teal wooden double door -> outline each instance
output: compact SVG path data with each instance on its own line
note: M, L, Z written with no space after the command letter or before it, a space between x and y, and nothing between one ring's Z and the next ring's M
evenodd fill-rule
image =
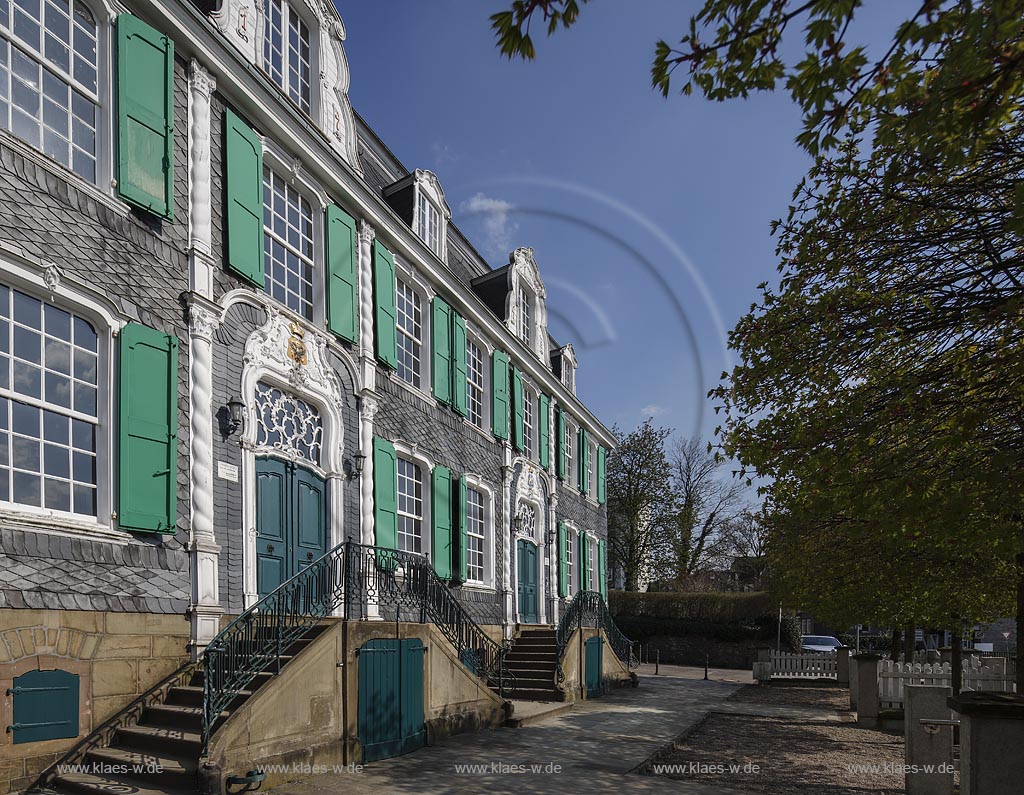
M593 637L586 640L585 645L585 683L588 698L598 697L603 694L603 678L602 674L603 662L603 652L604 640L600 637Z
M537 546L528 540L519 539L517 543L517 590L519 621L523 623L538 623L538 563Z
M425 743L424 711L424 669L426 648L419 639L375 639L367 642L358 652L358 732L364 763L409 753Z
M326 485L323 479L311 471L294 463L272 458L258 458L256 465L257 490L256 503L256 571L258 596L265 596L327 551L327 527L328 505Z

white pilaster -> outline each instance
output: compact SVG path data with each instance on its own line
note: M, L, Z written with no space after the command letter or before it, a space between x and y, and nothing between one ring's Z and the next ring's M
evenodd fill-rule
M373 281L374 274L373 265L373 242L375 238L375 229L364 220L360 220L358 224L359 305L359 362L364 390L374 391L375 387L376 366L374 324Z
M190 608L193 654L198 655L219 631L220 618L223 611L220 605L218 571L219 546L216 542L213 513L213 423L212 400L212 337L222 320L221 309L194 292L189 297L190 373L190 552L192 559L192 603Z
M189 84L189 146L188 165L189 187L189 239L190 285L192 291L209 300L213 297L212 218L211 141L211 98L217 84L207 70L195 58L190 63Z
M511 506L511 487L512 469L507 460L502 469L502 526L501 531L504 541L502 555L502 579L504 598L504 617L507 623L506 631L511 635L511 627L518 621L514 611L512 590L513 586L511 573L512 567L512 549L515 542L513 527L513 512ZM506 460L510 456L507 444L505 450Z
M552 490L548 499L547 547L548 551L548 581L551 585L550 590L550 598L551 610L549 619L551 624L557 624L559 617L559 592L558 588L559 566L559 560L563 552L558 543L557 514L558 497L555 484L555 479L551 477Z

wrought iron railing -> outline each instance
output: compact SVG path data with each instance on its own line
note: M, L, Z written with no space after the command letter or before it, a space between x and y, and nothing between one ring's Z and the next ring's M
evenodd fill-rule
M565 649L574 631L583 627L596 627L604 630L608 644L619 659L630 669L637 667L638 661L635 652L635 642L627 638L616 625L601 594L594 591L580 591L573 598L561 616L556 631L556 641L559 661L562 659Z
M336 614L341 607L343 618L388 618L382 612L394 607L393 619L434 623L455 648L461 661L502 696L512 683L504 659L509 646L492 640L451 593L449 584L439 578L428 560L422 556L348 542L343 542L244 611L211 641L203 656L204 683L202 740L205 752L217 720L235 699L263 672L279 673L283 655L322 619Z

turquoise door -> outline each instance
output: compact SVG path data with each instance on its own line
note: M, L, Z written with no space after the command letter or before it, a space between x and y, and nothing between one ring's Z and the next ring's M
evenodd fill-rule
M325 482L312 472L296 464L271 458L259 458L256 465L257 490L256 543L256 567L258 596L265 596L304 567L324 554L327 549L327 495Z
M358 735L362 750L362 761L367 762L393 757L410 752L422 746L425 740L424 715L424 655L426 648L419 639L375 639L366 643L358 652Z
M604 640L600 637L591 637L585 643L585 683L587 690L587 697L592 698L602 695L603 691L602 660Z
M536 545L526 539L520 539L517 543L517 552L518 568L517 587L519 619L523 623L538 623L538 603L537 588L538 572L537 549Z

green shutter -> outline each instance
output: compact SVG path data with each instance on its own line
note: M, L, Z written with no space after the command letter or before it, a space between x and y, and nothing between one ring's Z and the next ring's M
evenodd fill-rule
M467 340L465 320L457 313L453 312L452 333L452 390L453 406L458 413L465 417L468 413L467 400L467 386L468 382L467 369Z
M335 205L328 205L326 212L327 310L328 329L335 335L350 342L356 342L358 335L357 250L356 221L346 211Z
M173 80L174 46L169 38L130 14L122 14L117 17L117 123L118 171L117 186L119 195L129 203L167 219L172 218L173 202Z
M599 592L607 600L606 565L605 560L606 542L602 539L598 541L597 562Z
M119 523L122 528L137 531L174 533L176 520L177 432L178 396L177 338L131 322L121 330L119 337L120 372L119 379Z
M433 389L434 396L440 401L447 404L451 404L452 378L451 331L451 319L452 311L450 305L439 297L434 297L432 301L432 367Z
M589 487L588 467L589 457L589 438L586 428L580 427L577 435L578 443L578 487L580 492L585 495L588 491Z
M454 557L454 565L453 578L459 582L465 582L468 577L468 528L467 524L468 502L468 486L465 475L461 475L457 484L453 484L458 490L456 497L457 530L456 539L457 547Z
M451 471L445 466L435 466L432 473L432 502L431 506L432 526L432 555L435 572L443 579L450 579L452 575L453 554L452 543L452 484Z
M514 425L513 426L513 447L520 452L525 449L524 431L525 427L524 416L524 391L522 375L517 367L513 367L512 390Z
M568 596L568 532L565 523L560 521L558 524L557 534L558 554L558 593L559 597L564 598Z
M600 505L606 503L606 450L603 446L599 446L597 450L597 498Z
M388 441L375 436L373 446L374 509L375 545L382 548L397 549L397 458L394 446Z
M564 411L559 408L556 418L557 451L556 460L556 470L557 477L564 482L567 476L566 465L566 420Z
M375 331L376 355L381 362L393 369L397 369L396 327L397 321L395 271L393 256L389 250L376 239L374 245L374 273Z
M226 196L227 200L226 234L227 262L229 269L253 285L262 288L265 284L263 245L263 184L262 145L260 139L250 127L230 110L226 110L224 119Z
M12 744L33 743L46 740L77 737L79 733L80 695L80 675L59 669L49 670L32 670L14 678L5 695L13 698L11 722L6 728L12 737Z
M550 460L550 454L549 447L550 443L549 424L549 413L550 399L546 394L540 393L538 397L538 428L539 464L544 469L548 468Z
M587 550L587 536L582 532L578 532L578 589L582 591L589 589L587 565L588 563Z
M492 421L493 433L496 438L508 440L509 434L509 356L502 351L496 349L492 355Z

